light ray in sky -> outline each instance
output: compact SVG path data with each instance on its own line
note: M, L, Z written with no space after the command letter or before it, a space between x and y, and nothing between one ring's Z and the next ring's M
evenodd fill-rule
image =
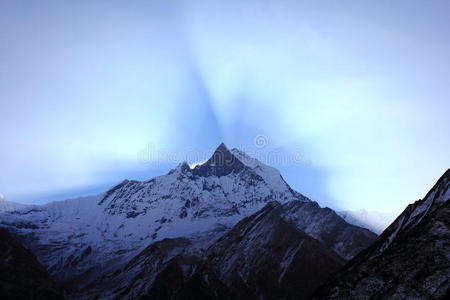
M445 1L378 1L374 3L355 1L154 1L75 1L7 1L0 2L0 167L0 190L8 199L27 202L45 201L36 196L61 191L77 191L94 186L104 186L127 177L142 179L165 172L176 163L169 160L144 164L136 157L150 145L154 151L176 151L182 153L193 149L203 154L214 149L222 141L233 147L251 148L256 135L263 134L271 140L265 151L278 149L284 156L299 150L312 163L308 165L276 165L292 186L322 204L349 209L360 208L397 211L418 198L450 164L450 147L448 115L450 108L450 34L449 3Z

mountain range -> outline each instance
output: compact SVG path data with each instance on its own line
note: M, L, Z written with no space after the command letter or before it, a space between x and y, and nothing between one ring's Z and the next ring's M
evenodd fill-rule
M237 149L229 149L222 143L207 161L192 167L184 161L167 174L145 181L126 180L100 195L66 200L43 205L25 206L4 205L5 209L0 208L0 226L12 236L17 243L23 246L55 283L63 288L67 299L308 299L320 285L324 291L331 286L326 279L331 278L352 264L358 264L370 258L363 256L389 232L402 232L391 228L398 219L379 237L371 231L361 227L329 208L323 208L289 186L277 170L262 163Z

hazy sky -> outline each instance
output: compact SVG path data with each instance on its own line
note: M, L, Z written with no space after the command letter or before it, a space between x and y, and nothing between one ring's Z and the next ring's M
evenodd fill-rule
M185 158L191 163L203 158L223 140L229 147L242 147L278 168L293 187L322 204L337 208L357 209L362 208L398 212L408 203L422 197L450 164L450 2L445 0L365 1L282 1L278 0L204 1L35 1L1 0L0 5L0 193L12 201L40 203L60 197L97 192L124 178L146 179L163 173ZM264 146L259 148L254 145L255 137L262 137Z

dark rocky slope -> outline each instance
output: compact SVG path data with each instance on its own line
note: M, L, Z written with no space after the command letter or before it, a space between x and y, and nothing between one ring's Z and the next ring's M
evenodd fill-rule
M292 201L287 203L271 202L255 214L244 218L231 229L220 227L203 234L159 241L150 245L118 270L97 280L81 292L71 295L77 298L134 299L139 296L156 299L221 299L303 299L326 280L327 276L345 263L347 257L352 257L357 251L370 245L377 236L368 230L348 224L333 211L327 208L322 208L315 202Z
M313 299L450 299L450 194L450 170L446 171L424 199L409 205L404 211L383 233L372 246L359 254L340 271L334 274L326 284L319 289Z
M321 208L317 202L309 201L311 202L292 201L282 205L282 217L288 222L295 224L297 228L314 238L320 241L326 246L334 251L342 257L348 260L352 258L362 250L368 247L377 237L374 233L364 228L352 225L344 221L336 212L329 208Z
M174 258L163 272L159 274L152 289L147 296L151 299L199 299L244 299L304 299L334 271L341 267L345 261L322 243L301 231L293 224L284 220L282 215L284 211L283 206L278 203L270 203L260 211L242 220L208 249L205 254L203 261L197 261L191 256L179 256ZM170 284L166 283L170 277Z
M64 299L64 294L62 289L51 279L46 270L37 260L33 254L18 243L9 233L6 229L0 227L0 299L5 300L30 299L41 300L55 300Z

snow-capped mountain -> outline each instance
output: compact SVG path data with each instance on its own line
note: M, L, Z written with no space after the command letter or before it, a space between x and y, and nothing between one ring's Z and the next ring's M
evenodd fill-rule
M379 234L385 230L395 219L397 215L395 213L391 213L374 211L368 211L364 209L358 210L351 210L341 211L337 212L345 221L351 224L361 227L366 228L377 234Z
M3 212L0 217L0 224L9 228L37 257L49 270L51 274L62 280L72 280L81 285L88 283L102 273L112 270L138 253L149 244L165 238L174 238L210 230L218 226L230 227L246 216L259 210L269 201L278 201L282 203L294 200L305 202L311 201L299 193L293 191L276 170L248 157L237 149L229 150L222 143L208 161L191 169L187 163L183 163L165 175L146 181L124 181L101 195L66 200L16 211Z
M316 270L313 265L299 270L306 281L308 270L314 268L315 285L344 261L351 258L375 239L376 235L366 229L349 224L329 208L322 208L316 203L290 188L277 170L264 164L236 149L230 150L222 143L207 161L190 167L185 161L165 175L145 181L126 180L100 195L78 198L1 212L0 225L7 228L24 245L31 250L50 273L67 287L73 299L132 299L154 291L161 283L160 277L171 273L170 268L177 268L178 263L184 264L182 268L207 268L197 276L204 276L207 271L211 278L216 277L215 284L208 285L209 292L212 287L228 289L234 288L227 279L213 266L206 263L211 253L222 247L225 239L234 246L224 252L235 251L252 259L261 255L262 261L269 262L274 255L285 266L278 271L287 272L293 262L306 262L308 257L317 259L318 266L322 262L327 266ZM260 253L251 249L271 245L281 238L286 247L284 255L271 246ZM271 237L272 241L266 240L269 244L258 244L252 233L262 237ZM245 272L239 260L232 264L235 272ZM218 265L225 267L226 256L215 255ZM250 272L258 272L259 264L248 266ZM250 292L257 296L260 285L254 285ZM292 232L290 240L282 239L286 232ZM266 210L274 211L265 217L261 213ZM297 243L297 248L288 246L288 242ZM318 257L308 252L318 250ZM243 281L250 284L250 277ZM275 273L281 278L286 275Z
M277 201L284 202L292 200L311 201L302 195L292 190L276 170L260 163L242 161L233 154L243 155L236 150L229 151L222 143L210 159L206 162L191 169L186 162L182 163L168 174L145 182L131 181L125 181L113 188L104 195L99 203L110 218L132 218L136 219L154 217L161 218L160 223L155 231L154 236L162 235L166 237L175 233L179 228L182 234L189 233L187 227L204 226L204 221L213 218L214 222L218 220L237 219L257 210L269 201ZM127 232L122 229L123 234L127 235L135 232L133 227L133 232ZM177 229L179 222L186 224ZM198 230L193 227L192 232ZM172 223L175 218L178 222Z
M333 275L327 283L317 291L315 299L448 299L450 292L449 278L450 274L450 168L445 173L423 199L409 205L403 212L377 239L373 244L354 258L340 271Z

